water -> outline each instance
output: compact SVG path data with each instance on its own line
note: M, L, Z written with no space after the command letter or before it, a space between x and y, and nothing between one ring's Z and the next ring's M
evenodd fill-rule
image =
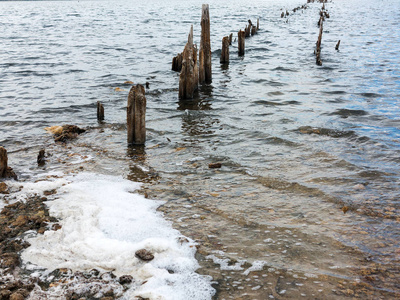
M56 170L75 172L81 169L123 177L145 183L143 190L153 199L168 200L160 209L180 232L198 241L199 273L214 276L217 299L245 297L264 299L268 297L319 297L333 298L354 296L395 297L399 292L399 134L400 119L397 112L400 98L399 3L395 0L334 2L326 5L331 17L325 21L322 42L322 67L316 66L313 52L318 33L317 21L321 4L309 4L309 8L292 13L292 9L305 3L300 1L257 1L247 4L237 1L210 1L213 84L201 87L194 101L178 101L178 74L170 70L172 57L182 51L191 25L194 25L195 41L199 42L201 1L182 1L164 2L153 0L145 3L133 1L0 2L0 73L0 143L9 151L9 163L26 182L35 174ZM128 149L126 145L125 106L130 85L123 83L128 80L151 86L147 91L147 140L145 148ZM221 38L244 27L249 19L255 20L260 17L260 29L257 35L246 40L246 55L238 58L236 42L231 47L229 67L219 65ZM55 145L43 127L74 123L90 130L67 146ZM52 153L44 170L35 166L36 155L42 146ZM96 119L96 101L101 101L105 107L105 122L99 124ZM208 163L222 162L222 169L208 169ZM280 10L289 10L291 16L282 19ZM245 272L252 266L259 266L260 271ZM334 49L339 38L341 42L339 52Z

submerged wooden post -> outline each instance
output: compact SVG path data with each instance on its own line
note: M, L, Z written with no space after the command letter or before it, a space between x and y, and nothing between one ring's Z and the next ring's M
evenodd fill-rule
M8 159L7 152L5 148L0 146L0 178L2 178L6 177L6 173L8 166Z
M232 45L233 34L232 32L229 36L229 45Z
M128 144L144 144L146 139L146 130L145 123L146 105L145 90L143 86L139 84L132 87L130 91L128 96L127 113L127 122L128 140Z
M238 33L238 52L239 56L243 56L245 52L245 32L241 30Z
M339 40L335 47L335 50L339 50L340 42L340 40Z
M224 64L228 64L229 62L229 37L227 36L222 39L222 49L221 54L220 63Z
M201 31L201 37L199 55L199 65L200 63L199 72L199 83L212 83L211 55L210 32L209 4L202 4Z
M255 35L257 31L256 26L252 25L251 30L251 35L254 36Z
M100 121L104 120L104 108L100 101L98 101L97 104L97 119Z
M245 38L249 37L250 35L250 25L251 27L250 23L249 25L245 27Z
M7 151L4 147L0 146L0 178L13 178L16 180L17 180L17 176L14 172L12 168L8 166L8 158Z
M321 49L322 36L323 30L323 22L321 22L320 27L318 39L316 45L316 61L317 65L321 66L322 64L321 57L320 59Z
M257 18L257 25L256 29L258 32L259 28L259 18Z
M195 91L198 89L199 75L199 69L197 63L197 49L193 42L193 26L192 26L188 37L188 41L186 45L182 54L182 69L180 74L179 85L179 99L192 99Z

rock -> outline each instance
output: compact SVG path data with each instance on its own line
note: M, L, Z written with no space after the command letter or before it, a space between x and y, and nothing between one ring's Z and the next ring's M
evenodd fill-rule
M210 163L209 166L209 168L221 168L222 166L222 164L220 163Z
M9 299L10 296L12 292L8 290L4 289L0 291L0 299Z
M17 292L16 292L12 294L11 295L9 299L12 300L24 300L25 298L23 295Z
M365 190L366 189L365 185L361 184L358 184L353 187L355 190Z
M57 142L67 142L67 141L75 138L80 134L85 132L87 130L77 127L79 126L73 125L64 125L62 126L54 126L45 128L45 130L53 134L54 136L54 140Z
M10 225L17 227L21 227L27 224L29 220L27 216L25 215L21 215L17 217L17 219Z
M2 182L0 182L0 193L4 194L8 194L8 187L6 183Z
M52 225L52 230L55 231L56 231L62 228L63 227L59 224L57 223Z
M126 284L130 284L133 280L133 277L130 275L122 275L119 279L119 283L122 285Z
M146 261L150 261L154 259L154 255L149 251L145 249L141 249L135 252L135 256L142 260Z
M18 266L20 265L18 254L14 253L5 253L0 256L0 267L4 268L8 268L13 269Z

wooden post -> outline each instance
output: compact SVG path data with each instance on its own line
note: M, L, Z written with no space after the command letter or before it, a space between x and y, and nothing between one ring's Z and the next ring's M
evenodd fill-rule
M0 146L0 178L2 178L6 177L6 174L8 166L8 159L7 152L5 148Z
M321 21L319 33L318 39L316 45L316 61L317 65L321 66L322 64L321 57L320 59L321 47L322 38L323 28L323 22Z
M222 49L221 54L220 63L225 64L229 64L229 37L227 36L222 39Z
M97 104L97 120L101 121L104 120L104 108L100 101L98 101Z
M195 91L198 89L199 75L199 69L197 63L197 49L193 42L193 26L192 26L188 37L188 41L186 45L182 54L182 69L180 74L179 85L179 99L192 99Z
M177 55L177 56L173 58L172 63L172 70L175 71L180 72L182 68L182 54L180 53L178 54Z
M335 47L335 50L339 50L340 40L339 40Z
M210 32L209 4L202 4L201 31L201 37L199 55L199 65L200 63L199 72L199 83L212 83L211 55Z
M144 144L146 139L146 128L145 123L146 105L145 90L143 86L139 84L132 87L130 91L128 96L127 113L127 122L128 140L128 144Z
M238 33L238 52L239 56L243 56L245 52L245 32L241 30Z
M252 25L251 30L251 35L254 36L255 35L257 30L256 27L257 26Z
M45 149L41 149L39 152L37 159L37 163L39 166L43 166L44 165L46 160L45 157Z
M14 172L12 168L8 166L8 158L7 151L4 147L0 146L0 178L13 178L16 180L17 180L17 176Z
M257 18L257 28L256 28L258 32L259 28L259 18Z
M229 45L232 45L233 34L232 32L229 36Z
M250 25L249 25L245 27L245 38L249 37L250 35Z

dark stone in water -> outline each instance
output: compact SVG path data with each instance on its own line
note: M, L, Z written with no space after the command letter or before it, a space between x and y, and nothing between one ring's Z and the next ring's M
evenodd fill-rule
M220 163L210 163L209 166L209 168L221 168L222 166L222 164Z
M64 143L68 141L69 140L74 139L80 134L85 132L87 130L77 127L79 126L73 125L65 125L63 126L62 127L62 132L59 134L55 134L54 136L54 140L57 142L62 142Z
M39 166L43 166L45 163L45 149L41 149L39 152L37 159L37 162Z
M142 260L146 261L150 261L154 259L154 255L149 251L145 249L141 249L135 252L136 257L137 257Z

